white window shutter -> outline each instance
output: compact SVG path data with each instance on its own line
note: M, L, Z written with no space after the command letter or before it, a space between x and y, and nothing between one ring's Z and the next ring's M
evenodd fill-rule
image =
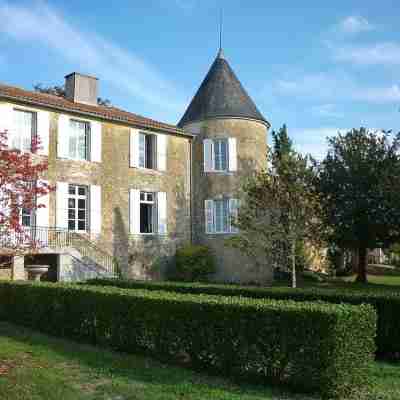
M157 195L157 199L158 221L158 233L162 235L168 234L167 233L167 196L165 192L158 192Z
M129 219L130 233L133 234L139 234L140 232L140 190L132 189L130 189L129 196Z
M12 105L5 103L0 103L0 132L2 133L6 131L7 131L7 135L8 139L11 137L13 129L13 109ZM7 143L11 143L10 139Z
M205 224L206 234L210 234L214 233L214 201L212 200L205 200Z
M238 217L239 201L238 199L232 199L234 198L230 199L229 200L229 209L230 217L229 221L230 231L232 233L238 233L239 231L237 227L232 224L232 221L236 221Z
M229 147L228 153L229 155L229 171L237 171L237 139L235 138L230 138L228 139Z
M67 115L60 114L58 121L57 144L57 156L60 158L69 158L69 145L70 123L70 119Z
M46 193L48 194L38 197L37 198L37 206L41 205L44 207L37 208L36 211L36 226L41 227L49 227L49 193ZM48 184L48 181L42 180L41 182Z
M102 217L101 196L101 186L95 185L90 185L90 199L89 197L90 204L90 232L96 234L101 234Z
M157 152L157 166L158 170L162 171L166 171L167 167L167 145L168 137L169 136L161 134L163 135L157 135L157 146L156 144Z
M139 132L135 129L131 128L130 131L130 167L139 167Z
M213 143L213 141L209 139L205 139L203 142L204 162L204 171L206 172L210 172L214 170Z
M102 125L100 122L96 121L91 121L90 124L90 157L91 161L96 162L101 162L102 150Z
M49 145L50 123L50 113L46 111L37 111L37 135L40 141L40 147L37 153L43 155L48 155L49 149Z
M67 182L57 182L56 187L56 228L67 229L68 227L68 186L69 186Z

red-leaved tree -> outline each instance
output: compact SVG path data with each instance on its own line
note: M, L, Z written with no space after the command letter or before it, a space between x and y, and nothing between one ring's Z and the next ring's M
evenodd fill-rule
M48 162L35 154L40 147L39 139L32 140L32 152L30 153L8 148L7 142L8 132L0 132L0 247L3 255L14 256L18 254L23 254L27 252L33 252L39 248L40 244L30 230L26 229L22 224L21 215L23 209L29 210L33 215L38 208L46 207L40 203L40 198L46 195L54 189L41 179L43 172L47 170L48 166Z

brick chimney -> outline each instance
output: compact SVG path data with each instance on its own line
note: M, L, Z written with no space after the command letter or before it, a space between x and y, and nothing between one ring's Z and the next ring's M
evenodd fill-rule
M65 76L65 84L66 98L74 102L87 104L92 105L97 105L98 91L98 78L82 74L75 72Z

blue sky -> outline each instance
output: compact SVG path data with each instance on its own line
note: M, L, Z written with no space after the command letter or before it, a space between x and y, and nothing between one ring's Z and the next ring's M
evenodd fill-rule
M224 9L224 51L231 65L258 106L275 129L286 123L298 149L320 157L326 149L325 138L341 130L362 126L374 129L398 129L400 117L400 37L398 33L398 4L394 1L338 0L330 3L313 0L299 2L254 0L247 2L240 0L221 1L201 0L120 0L113 3L89 0L47 1L0 0L0 82L31 89L34 83L61 84L65 74L74 71L95 75L100 79L100 95L111 100L114 105L145 116L172 123L178 121L208 70L218 50L218 24L220 7Z

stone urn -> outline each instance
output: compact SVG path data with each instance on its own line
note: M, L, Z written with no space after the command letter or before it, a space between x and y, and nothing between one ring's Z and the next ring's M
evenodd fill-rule
M48 272L49 268L49 266L47 265L30 265L26 267L26 268L28 272L28 280L39 281L41 280L41 276Z

